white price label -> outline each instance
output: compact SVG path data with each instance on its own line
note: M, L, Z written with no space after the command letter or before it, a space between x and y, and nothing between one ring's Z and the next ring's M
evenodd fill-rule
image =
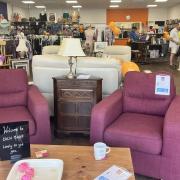
M166 96L170 95L170 76L168 75L157 75L156 77L155 92L156 95L168 95Z

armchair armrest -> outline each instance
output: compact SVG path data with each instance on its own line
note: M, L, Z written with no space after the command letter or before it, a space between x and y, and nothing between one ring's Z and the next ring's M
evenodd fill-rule
M50 121L50 118L48 104L47 102L40 92L36 86L32 85L30 85L28 89L28 108L35 121L36 127L36 139L37 143L45 144L49 144L51 141Z
M163 136L163 148L162 152L163 156L170 157L176 157L180 152L180 115L180 96L176 96L172 102L166 114L164 123Z
M95 105L92 111L91 116L91 122L90 135L90 139L91 143L94 143L98 141L103 141L103 137L104 131L122 112L122 94L121 90L116 90L113 94L102 100L102 101Z

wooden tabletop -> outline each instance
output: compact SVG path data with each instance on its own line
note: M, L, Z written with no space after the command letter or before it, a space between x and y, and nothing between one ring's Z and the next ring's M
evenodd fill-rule
M47 149L49 154L49 158L61 159L64 161L64 165L63 176L62 180L92 180L106 170L113 165L117 165L117 166L126 168L128 170L132 173L133 173L133 169L130 151L128 148L111 148L111 152L110 152L105 160L99 161L95 161L93 154L93 147L87 146L73 146L51 145L31 145L31 158L35 158L35 152L41 150ZM9 161L0 161L0 178L1 180L5 180L12 166ZM129 180L135 180L134 174Z

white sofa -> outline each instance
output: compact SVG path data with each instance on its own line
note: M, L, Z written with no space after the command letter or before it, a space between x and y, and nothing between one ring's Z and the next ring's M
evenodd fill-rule
M58 52L60 48L60 46L58 45L51 45L49 46L44 46L42 50L42 53L43 55L48 54L58 54Z
M118 45L114 45L112 46L108 46L104 49L103 56L104 57L115 58L119 60L126 61L131 61L131 47L129 46ZM59 48L59 46L55 45L51 45L53 46L47 46L43 47L42 54L58 54Z
M40 90L47 100L48 100L51 113L52 115L53 113L53 82L52 77L61 76L66 74L69 72L68 57L64 57L56 55L44 54L46 55L37 55L33 57L32 65L33 79L34 84L37 85ZM91 57L80 57L82 58L78 58L77 69L77 73L82 73L89 74L103 78L102 87L102 92L103 96L105 96L109 95L114 91L119 88L119 87L121 80L120 64L115 60L109 60L101 58Z
M126 61L131 61L131 47L129 46L118 45L114 45L112 46L108 46L104 49L103 56L108 56L112 58L116 58L122 60L123 62Z

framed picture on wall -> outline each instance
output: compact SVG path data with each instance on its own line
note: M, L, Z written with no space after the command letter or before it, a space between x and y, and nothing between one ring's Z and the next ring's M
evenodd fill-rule
M104 52L104 50L108 45L108 43L106 42L95 42L94 45L94 52Z
M57 20L56 13L48 13L48 21L51 22L57 22Z

